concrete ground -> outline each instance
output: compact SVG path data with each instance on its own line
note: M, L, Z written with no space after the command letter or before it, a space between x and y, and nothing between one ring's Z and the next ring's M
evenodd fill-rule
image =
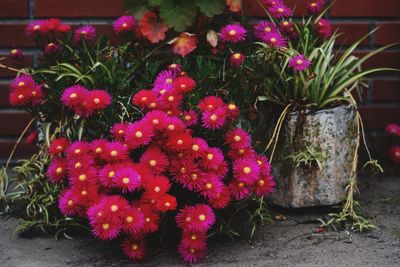
M241 240L234 243L228 242L210 243L207 257L202 265L207 266L342 266L400 266L400 178L392 177L373 177L361 179L361 202L368 215L373 216L377 229L367 233L361 234L346 231L336 232L312 233L319 225L315 220L321 216L321 210L309 210L297 212L276 209L272 211L274 215L283 214L287 219L283 221L277 221L260 229L252 242ZM18 224L14 219L0 220L0 266L8 267L87 266L171 266L182 265L176 251L162 252L151 257L144 263L132 263L125 259L114 249L108 244L99 242L89 237L83 237L72 240L63 240L57 241L51 236L43 236L31 238L23 238L12 234L12 230Z

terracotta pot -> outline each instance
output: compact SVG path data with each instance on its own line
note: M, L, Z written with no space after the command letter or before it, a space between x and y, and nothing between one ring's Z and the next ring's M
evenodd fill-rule
M268 201L279 206L296 208L338 204L346 198L345 189L351 177L352 162L355 153L357 138L356 111L353 105L342 105L337 107L314 112L310 111L298 111L287 114L279 139L272 164L274 176L277 183L275 191ZM315 160L311 160L309 165L295 161L292 157L302 152L310 156L309 151L318 156L313 158L318 158L322 168L320 168Z

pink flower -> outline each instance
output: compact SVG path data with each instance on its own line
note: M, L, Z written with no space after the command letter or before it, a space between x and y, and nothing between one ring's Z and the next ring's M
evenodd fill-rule
M324 0L309 0L309 2L307 4L307 11L311 14L317 14L321 12L325 5Z
M184 231L182 235L182 238L181 242L182 246L187 247L193 248L194 249L198 249L202 250L206 248L206 245L207 233L203 231Z
M87 89L82 86L78 85L73 85L73 86L66 88L62 94L60 100L68 107L72 109L78 107L83 101L87 93Z
M152 127L143 121L139 121L129 125L126 130L125 137L125 141L129 147L129 148L134 149L135 149L141 146L146 145L149 143L154 135L154 131L153 131Z
M248 197L251 193L251 192L248 186L243 182L242 181L232 180L229 185L229 189L234 200L241 200Z
M198 107L202 112L209 111L213 111L219 108L224 105L224 104L223 100L219 97L215 96L209 96L200 100Z
M206 169L211 170L216 170L224 161L224 156L221 149L220 149L216 147L212 147L207 149L202 156L200 163L201 166Z
M176 77L178 78L174 79L173 84L175 90L183 94L187 93L191 91L196 87L196 83L195 80L188 76L182 76L180 77Z
M255 160L251 158L242 158L244 159L239 159L233 162L233 174L234 178L245 183L249 185L253 183L259 177L260 171L260 167L256 161L257 160Z
M66 177L67 169L67 165L64 159L54 158L56 159L53 159L49 166L47 171L46 174L49 179L52 183L56 183L61 181L62 179Z
M88 92L88 99L90 103L90 108L94 110L100 110L105 108L111 104L112 100L112 99L109 93L104 90L93 90Z
M301 54L299 54L295 56L291 58L290 57L289 63L288 65L296 71L303 71L307 69L310 65L312 63Z
M115 138L119 140L123 139L126 129L128 125L127 123L118 123L114 124L110 131L110 132Z
M129 258L133 260L138 260L143 259L146 253L145 246L145 241L142 237L142 239L135 239L131 237L127 237L123 242L122 245L122 250L125 255Z
M279 25L280 30L286 35L290 37L290 38L294 38L297 37L297 33L294 26L294 23L290 21L284 20L286 21L282 21Z
M212 111L206 111L202 113L202 123L204 128L211 129L219 129L223 127L226 121L226 117L225 110L222 108L217 108L216 110Z
M394 123L387 125L385 128L385 132L390 135L392 135L399 136L400 138L400 125Z
M143 229L144 225L144 214L136 208L134 207L127 207L122 213L121 218L122 216L122 230L127 233L132 234L139 234L142 229Z
M30 36L31 35L38 34L42 34L47 33L48 30L47 30L46 26L45 21L41 20L34 20L27 25L25 29L25 33Z
M215 222L216 218L214 213L212 209L209 205L203 204L198 204L194 206L193 205L194 211L190 214L192 219L189 225L187 230L200 231L208 231L212 226Z
M279 32L278 31L274 24L272 22L268 21L261 21L259 22L253 26L255 35L258 39L263 40L264 40L266 34L275 33Z
M197 125L198 121L198 117L197 113L193 110L188 110L190 111L184 111L183 114L183 118L184 124L188 127L194 126Z
M400 164L400 146L394 146L389 149L389 156L392 161L396 164Z
M133 16L125 15L120 17L114 22L113 27L113 29L116 33L120 33L132 31L135 26L137 25L137 21L136 20Z
M331 24L328 20L321 18L316 24L316 29L319 34L322 38L326 38L330 36L331 36L332 32L331 28Z
M220 30L219 34L223 42L236 43L240 41L246 40L247 30L239 24L230 24L225 26Z
M278 19L292 16L293 15L293 11L282 3L277 2L277 3L269 7L268 6L268 11L271 15L273 17Z
M275 183L273 179L272 175L266 175L268 176L263 176L256 180L254 185L254 189L255 195L259 197L266 196L273 192L274 191Z
M267 33L263 36L262 41L272 47L278 47L276 48L282 47L286 47L287 45L287 41L280 33L276 32L272 32L267 34Z
M222 188L222 192L218 194L217 194L216 198L213 199L209 201L211 206L215 209L221 209L227 207L231 200L231 196L229 188L227 186L223 186Z
M212 200L217 198L219 193L220 194L221 194L224 186L224 184L215 174L209 173L204 173L201 177L202 180L204 180L202 187L200 189L200 195L207 199L208 200Z
M58 44L51 42L46 45L44 50L45 54L53 54L57 53L61 51L61 47Z
M58 156L66 151L70 144L68 139L64 138L57 138L52 141L48 149L49 154L53 156Z
M9 55L10 58L16 60L22 60L23 58L23 53L21 49L17 48L10 50Z
M244 130L240 128L237 128L230 131L226 134L226 143L232 148L237 149L246 148L250 147L251 142L251 138L249 134Z
M192 247L187 247L182 243L181 243L178 248L179 253L180 253L182 258L185 263L191 264L195 264L200 262L206 255L206 250L204 249L196 249Z
M245 55L241 53L232 53L230 57L230 62L232 66L237 67L242 65L245 59Z
M77 28L74 32L73 37L73 41L76 43L82 40L89 42L93 41L95 38L96 34L96 30L93 26L87 25Z
M116 170L115 175L112 179L115 186L121 189L123 193L128 192L132 192L138 188L140 186L141 182L141 177L138 172L134 169L130 167L123 167L121 168Z
M169 162L167 155L164 153L159 148L155 146L151 146L143 153L140 159L140 163L152 170L154 174L160 174L166 170L168 166Z
M77 215L82 213L81 207L74 201L73 191L70 189L65 189L60 195L58 203L59 208L62 214L69 216Z

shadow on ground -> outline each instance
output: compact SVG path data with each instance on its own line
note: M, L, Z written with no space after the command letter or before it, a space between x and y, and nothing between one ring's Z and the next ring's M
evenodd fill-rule
M209 253L202 266L356 266L400 266L400 178L392 177L361 178L360 184L362 205L369 216L373 216L377 229L367 233L361 234L346 231L336 232L312 233L320 225L315 220L321 216L321 210L306 210L301 213L273 208L273 214L283 214L287 219L283 221L277 221L260 229L252 241L240 240L234 243L228 242L214 242L209 245ZM18 223L13 219L0 221L0 266L10 267L89 266L179 266L181 262L175 250L157 254L143 263L132 263L127 260L108 244L99 242L89 237L83 237L72 240L64 240L56 241L50 236L45 237L25 238L12 235L12 231Z

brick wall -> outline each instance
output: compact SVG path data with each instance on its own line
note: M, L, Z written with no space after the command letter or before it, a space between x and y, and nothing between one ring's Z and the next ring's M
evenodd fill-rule
M40 18L59 17L71 24L90 23L96 25L100 32L110 32L110 25L115 18L122 14L122 0L62 0L58 1L50 0L0 0L0 57L6 55L12 47L20 47L24 49L26 65L34 64L37 52L30 38L25 38L24 31L25 24L31 19ZM328 15L336 27L340 28L344 33L341 42L346 46L377 26L381 27L378 31L362 44L359 54L365 53L369 50L389 43L400 42L400 0L337 0L333 7ZM396 74L377 75L369 81L370 87L366 94L365 102L361 108L365 123L370 129L378 129L390 122L400 122L400 76ZM8 84L14 73L0 69L0 159L4 159L9 154L18 134L24 127L29 120L29 116L23 112L12 109L7 105L8 91ZM366 67L385 66L389 67L400 68L400 45L368 61ZM252 12L254 16L258 17L263 15L254 0L244 0L246 9ZM299 16L305 13L304 0L286 0L291 7L297 6L295 14ZM17 151L17 158L29 153L35 149L31 146L22 145Z

